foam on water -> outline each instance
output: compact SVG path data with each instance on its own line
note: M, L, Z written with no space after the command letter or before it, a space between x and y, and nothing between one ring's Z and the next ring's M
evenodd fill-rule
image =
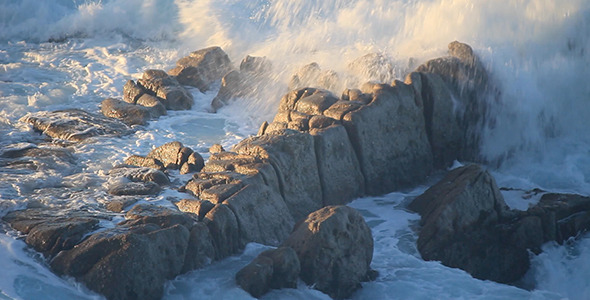
M446 54L446 44L456 39L472 45L502 92L498 102L491 104L481 149L499 185L510 189L502 192L512 208L525 209L539 198L525 193L535 188L548 191L590 194L590 137L587 133L590 95L590 62L587 51L590 45L590 3L585 0L552 1L548 0L395 0L338 0L316 1L261 0L249 1L223 0L98 0L0 1L0 150L18 143L39 143L42 137L17 120L29 112L75 108L98 112L98 105L105 97L120 97L125 80L139 78L145 68L169 69L188 52L213 45L221 46L236 64L247 54L268 57L273 63L272 79L253 96L221 109L217 114L206 113L216 90L203 93L191 88L196 101L193 110L172 112L124 138L99 138L71 147L78 160L74 166L56 171L47 168L32 172L0 169L0 216L11 210L22 208L30 200L48 205L93 208L109 200L103 188L108 170L131 154L146 154L154 147L176 139L205 155L209 146L220 142L226 149L255 131L262 120L270 120L294 70L315 61L324 69L331 69L347 77L351 61L370 52L380 53L394 68L394 76L401 78L424 60ZM424 190L422 186L413 191L357 200L350 205L361 210L372 228L375 240L373 267L382 274L375 282L367 283L354 298L440 298L495 299L512 298L547 299L587 299L590 285L585 275L590 269L589 237L583 237L564 246L546 245L543 253L535 257L529 277L538 284L533 292L474 279L464 272L421 260L415 248L416 237L411 228L418 216L404 210L404 203ZM11 233L0 233L0 263L8 272L0 272L0 298L34 299L63 293L72 298L97 298L82 288L47 271L44 262ZM266 247L250 244L244 254L182 276L168 284L166 298L249 298L232 280L235 271ZM326 299L325 295L301 285L297 290L274 291L265 298ZM170 206L169 198L184 197L180 193L169 191L144 201ZM181 181L187 178L174 174Z

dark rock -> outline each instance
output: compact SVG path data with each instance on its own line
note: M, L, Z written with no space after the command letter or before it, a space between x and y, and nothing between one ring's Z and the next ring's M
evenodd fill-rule
M537 205L528 209L526 214L539 218L542 225L543 241L556 241L561 244L571 237L590 230L590 197L573 194L561 194L549 193L543 195Z
M108 190L109 194L119 196L142 195L154 195L158 194L161 190L160 186L157 183L150 181L146 182L133 182L119 183L111 185Z
M307 284L335 298L349 298L353 292L360 287L360 283L366 280L370 272L370 265L373 253L373 241L370 229L358 211L346 206L327 206L311 214L303 221L297 224L292 233L282 246L294 248L298 256L301 264L301 279Z
M7 214L1 219L10 224L15 229L27 235L25 242L37 251L42 253L47 256L53 256L63 250L67 250L72 248L81 241L86 234L97 228L99 221L98 217L85 212L76 212L69 215L60 216L58 211L51 210L44 208L31 208L26 210L14 211Z
M300 98L296 104L296 110L302 113L310 115L321 115L323 112L325 110L339 100L329 92L325 91L320 91L309 96Z
M65 176L77 171L77 159L73 154L71 150L67 148L51 146L53 147L44 146L40 147L32 144L26 144L22 145L14 144L5 147L0 154L0 166L15 169L27 169L35 171L42 170L51 169L64 175Z
M180 274L184 266L190 233L184 226L176 225L166 228L161 228L153 223L129 227L119 227L94 234L73 249L60 252L49 264L56 273L71 276L82 282L90 289L103 295L108 299L160 299L163 294L163 287L165 282Z
M251 295L256 298L260 297L265 294L270 290L270 284L273 273L273 260L264 256L257 256L254 260L239 271L236 275L236 283Z
M107 117L119 119L128 125L145 125L152 115L150 109L143 106L131 104L123 101L111 98L108 98L101 102L101 112Z
M334 125L340 124L339 122L331 118L325 116L317 115L313 115L309 120L309 126L310 130L315 129L323 129L331 126Z
M416 97L424 104L424 111L426 130L430 144L432 148L434 163L435 167L443 169L452 165L453 161L461 159L461 151L465 147L464 142L466 128L462 128L460 122L460 117L457 110L456 98L457 98L441 78L436 73L419 73L415 72L408 75L406 82L412 86L416 93Z
M322 207L322 192L319 177L313 139L310 135L291 130L284 130L270 134L266 134L261 136L248 138L237 144L234 149L237 153L251 155L271 164L276 171L282 195L289 209L295 220L303 218L309 213Z
M199 222L194 225L190 231L189 241L184 266L182 272L186 272L200 268L210 263L216 256L212 238L208 228L204 223Z
M194 172L198 172L202 170L204 166L204 160L202 156L198 153L196 152L192 152L188 157L186 161L181 165L180 172L182 174L186 174Z
M242 75L239 71L233 70L223 76L220 89L216 97L212 101L211 105L214 111L216 111L225 105L229 104L230 99L238 97L242 97L247 95L251 90L252 80L249 80L246 76Z
M270 287L274 289L289 288L297 288L297 281L301 268L297 253L292 248L286 247L278 247L280 248L264 251L259 256L270 258L272 261L273 271L270 283Z
M20 121L31 124L34 129L42 132L53 138L66 140L74 142L79 142L91 137L106 135L115 135L117 136L127 134L131 132L130 128L122 122L118 120L93 114L77 109L64 110L49 112L46 111L29 114L20 119Z
M349 101L356 101L360 102L364 104L368 104L371 102L372 98L371 94L366 94L362 93L359 89L346 89L343 93L341 97L342 100Z
M222 259L238 252L244 245L240 243L239 226L235 216L231 209L226 204L218 204L206 214L203 221L207 226L211 235L215 249L216 259Z
M180 83L184 85L188 85L196 87L203 92L207 91L212 83L220 79L232 69L231 61L225 52L219 47L210 47L190 53L189 56L182 58L176 62L177 66L168 72L170 75L175 76Z
M427 137L422 109L415 101L415 94L411 87L397 81L394 86L384 85L372 85L373 101L367 105L361 105L358 109L346 113L342 118L352 144L355 149L365 180L366 193L370 195L381 195L405 187L414 185L423 180L431 173L433 166L431 148ZM338 112L327 110L325 114L337 119ZM336 105L341 105L339 101ZM350 103L353 101L344 101Z

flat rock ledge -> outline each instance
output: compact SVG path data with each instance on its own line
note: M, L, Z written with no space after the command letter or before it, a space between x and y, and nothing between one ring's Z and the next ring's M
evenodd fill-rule
M41 250L56 273L71 276L110 299L159 299L162 295L164 282L182 273L240 252L248 242L293 248L300 263L299 278L336 298L346 298L360 286L360 282L374 277L369 267L372 256L372 238L369 230L359 213L343 205L362 195L379 195L415 185L423 181L437 168L447 167L453 160L466 158L476 152L475 141L481 116L470 118L456 112L450 99L459 99L469 107L469 114L483 112L486 98L475 90L488 83L479 79L485 71L468 45L451 43L448 59L429 61L428 67L410 73L404 82L396 81L390 84L366 83L359 89L348 89L339 97L324 89L302 88L287 93L281 100L278 112L272 122L263 124L258 135L243 140L228 151L216 146L205 165L188 171L196 173L181 189L193 196L176 203L178 210L137 205L126 213L126 219L114 228L88 232L86 226L81 239L69 239L67 246ZM219 49L209 48L193 53L168 74L158 70L148 70L136 85L154 92L166 109L186 109L188 102L172 100L182 98L183 90L172 91L166 83L175 80L205 90L214 78L194 65L210 57L219 62L216 69L224 69L227 61ZM126 163L162 172L187 165L192 154L179 143L173 143L145 156L133 156ZM130 168L121 175L133 183L164 181L163 177L152 171L153 179L132 180L146 174ZM272 254L260 259L265 274L283 269ZM141 91L130 83L123 94L136 106ZM289 286L293 282L276 283L270 275L270 286ZM150 186L134 184L133 189L150 192ZM445 151L447 145L458 145L460 151ZM119 210L128 202L120 201L112 207ZM305 240L318 245L318 249L307 248ZM312 257L327 257L326 266ZM20 231L9 216L3 219ZM126 125L114 119L108 119L126 129ZM284 250L285 260L291 261L288 250ZM469 72L448 72L447 68ZM170 91L170 99L160 95ZM333 250L316 252L322 247ZM49 134L54 131L39 127ZM76 127L66 122L65 127Z

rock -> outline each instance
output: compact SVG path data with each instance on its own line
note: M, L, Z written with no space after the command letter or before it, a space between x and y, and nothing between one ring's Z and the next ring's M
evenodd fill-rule
M154 195L158 194L161 190L160 186L157 183L150 181L146 182L133 182L119 183L111 185L108 190L109 194L119 196L142 195Z
M41 208L32 208L24 210L14 211L7 214L1 219L9 224L15 229L27 235L25 242L37 251L42 253L47 256L52 257L61 251L70 249L80 242L85 235L97 228L99 221L98 217L89 213L83 212L76 212L69 215L61 216L58 211Z
M202 156L198 153L196 152L192 152L188 157L186 161L181 166L180 170L180 174L186 174L194 172L198 172L202 170L204 166L204 160Z
M216 111L222 107L228 104L231 99L233 98L246 96L251 90L251 85L254 83L239 72L240 71L233 70L223 76L220 89L216 97L212 101L211 105L214 111Z
M138 202L140 200L137 198L132 198L124 197L122 198L118 197L115 199L113 199L107 203L106 208L107 210L118 213L122 212L125 208L130 206Z
M432 150L435 167L441 169L449 167L456 160L462 159L461 152L466 145L464 145L465 132L466 128L462 128L460 122L460 117L456 108L457 104L456 96L438 75L433 73L419 73L415 72L408 75L405 82L412 86L416 93L416 97L424 104L424 114L427 134Z
M357 101L362 103L363 104L368 104L371 102L372 98L371 94L366 94L362 93L359 89L345 89L341 97L342 100L349 101Z
M269 73L272 69L272 63L265 57L257 57L248 55L241 61L240 68L240 72L248 74L254 76L263 76Z
M103 295L108 299L160 299L163 294L163 287L165 282L180 274L183 269L190 235L189 231L183 225L176 225L166 228L161 228L153 223L127 227L118 227L100 232L92 235L73 249L60 252L50 263L53 270L60 275L72 276L82 282L90 289Z
M295 107L297 111L305 114L312 115L321 115L323 112L325 110L338 101L338 99L329 92L320 90L312 95L305 97L300 98L297 102Z
M361 105L358 109L347 112L342 118L343 124L346 128L352 144L358 157L362 172L365 178L365 186L367 195L381 195L405 187L411 186L425 179L431 172L433 168L433 159L425 128L424 118L421 107L415 102L415 94L411 87L397 81L394 86L384 85L376 85L371 87L373 95L371 103L367 105ZM343 109L348 111L349 107L331 109L332 107L324 113L336 119ZM340 106L341 102L334 104Z
M182 143L176 141L174 142L167 143L154 149L148 153L147 158L153 158L158 160L163 163L164 167L171 169L179 169L183 164L187 162L189 157L193 153L193 150L187 147L184 147Z
M85 111L77 109L64 110L49 112L46 111L28 114L19 121L31 124L34 129L42 132L53 138L66 140L74 142L79 142L91 137L106 135L113 135L118 136L130 133L130 128L121 121L89 113Z
M267 293L270 289L270 282L272 278L273 270L273 260L264 256L259 256L239 271L236 275L236 283L251 295L256 298L258 298Z
M124 86L123 89L123 99L124 101L132 104L136 104L138 100L145 92L142 88L137 85L133 80L128 80Z
M527 210L527 215L538 218L541 223L542 228L543 242L555 241L561 244L571 237L576 236L582 232L590 231L590 197L573 194L564 194L548 193L543 195L537 204Z
M265 251L259 255L249 264L236 273L236 283L254 297L260 297L265 294L271 289L292 288L296 288L298 278L300 270L300 264L296 253L292 248L284 247Z
M150 168L158 170L164 172L166 169L162 163L158 160L154 158L147 158L142 156L136 155L131 155L131 156L126 159L125 159L124 163L128 165L142 167Z
M194 200L190 199L183 199L176 204L176 205L180 211L184 212L193 213L198 217L198 221L202 221L205 216L215 205L209 201L205 200L198 199Z
M490 174L476 165L468 165L451 171L441 181L430 188L410 204L409 208L420 213L422 226L417 243L418 248L424 260L437 260L448 266L460 268L468 272L476 278L492 280L504 283L514 282L522 277L529 267L528 253L527 248L540 247L540 245L532 245L521 239L523 230L531 230L535 220L520 221L513 212L509 211L498 188Z
M182 58L176 62L177 66L168 72L171 76L176 76L177 80L182 84L196 87L203 92L207 91L212 83L220 79L232 69L231 61L225 52L219 47L210 47L190 53L189 56Z
M270 281L270 287L274 289L289 288L297 288L297 281L301 268L297 253L292 248L286 247L278 247L280 248L263 251L259 256L271 258L273 269L272 277Z
M151 110L143 106L130 104L126 102L112 98L108 98L101 102L101 112L107 117L119 119L128 125L145 125L152 115Z
M396 78L396 74L402 70L397 70L395 62L390 58L381 53L369 53L361 57L360 57L349 63L348 68L352 74L359 78L361 82L372 81L383 83L391 82Z
M148 94L143 94L142 96L138 98L136 104L144 107L149 108L149 111L152 118L158 118L158 117L163 115L167 115L166 107L162 103L158 98L152 95Z
M327 294L331 297L340 299L350 297L353 292L359 288L362 281L366 281L371 272L370 268L373 252L373 241L370 229L358 211L346 206L328 206L310 214L305 220L297 224L292 233L282 246L294 248L301 263L301 279L307 284Z
M114 177L123 177L135 182L152 182L156 183L160 185L165 185L170 183L168 176L161 171L155 169L143 167L138 167L122 165L114 168L109 171L109 176Z
M208 228L204 223L198 222L191 229L184 266L182 272L186 272L200 268L210 263L216 256L214 245L213 246L213 241Z
M295 73L291 78L289 85L289 90L294 90L303 88L308 87L315 87L319 77L321 73L321 69L319 65L315 62L304 66Z
M224 201L234 213L240 230L240 239L244 245L250 242L255 242L267 245L277 246L281 242L287 238L294 224L293 219L281 195L275 192L263 184L255 184L251 185L247 185Z
M165 73L163 70L146 70L143 75L142 79L138 79L138 85L152 95L158 97L158 100L164 105L166 109L173 110L186 110L191 108L193 103L193 96L174 78Z
M310 132L313 129L322 129L327 128L333 125L338 125L341 123L329 117L328 117L320 115L314 115L309 119L309 123L308 127L310 128Z
M322 207L322 193L314 147L313 139L310 135L291 130L284 130L246 139L234 146L234 151L240 154L247 154L258 158L267 163L271 164L276 171L279 182L281 193L294 219L298 220L305 217L309 213Z
M197 221L188 215L182 212L159 206L146 204L141 204L133 207L125 216L126 220L120 223L119 225L126 225L131 226L143 224L155 224L162 228L171 227L175 225L181 225L189 229L193 227L196 222Z
M363 175L357 158L349 139L345 128L341 125L336 125L321 129L314 129L310 130L310 134L314 137L314 141L320 182L322 187L323 201L323 206L345 204L364 194L364 184L365 180Z
M211 235L215 249L216 259L221 259L236 253L243 248L243 246L240 241L238 222L232 210L226 204L218 204L206 214L203 221L207 226Z
M51 169L65 176L69 175L77 171L77 159L70 149L66 148L53 146L51 147L45 146L39 147L32 144L23 144L19 143L3 147L3 152L0 153L0 166L16 169L27 169L35 171Z
M225 151L225 150L222 145L219 144L215 144L211 146L209 150L209 153L214 154L220 153Z
M492 103L498 97L499 92L495 85L489 77L487 72L469 45L454 41L449 44L449 56L439 58L431 60L416 68L416 72L437 74L449 87L455 94L454 109L459 119L463 133L462 147L459 156L462 160L477 161L479 158L479 145L481 131L486 118L487 103Z

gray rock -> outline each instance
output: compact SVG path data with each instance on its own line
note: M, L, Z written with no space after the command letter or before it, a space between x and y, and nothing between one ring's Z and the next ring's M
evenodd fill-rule
M265 57L257 57L248 55L240 62L240 72L249 74L255 76L263 76L268 74L272 69L272 63Z
M77 109L64 110L49 112L46 111L28 114L19 121L31 124L35 130L41 131L52 138L66 140L74 142L79 142L91 137L106 135L113 135L118 136L131 133L130 128L122 122L118 120L89 113L85 111Z
M284 130L270 134L266 134L262 136L247 138L236 145L234 149L237 153L251 155L259 158L264 162L270 163L276 171L282 195L289 209L295 220L301 219L311 212L322 207L322 193L314 147L313 138L308 134L290 130Z
M149 108L150 113L152 118L156 118L163 115L167 115L166 107L162 103L158 98L152 95L148 94L143 94L142 96L137 99L136 104L144 107Z
M161 190L160 186L157 183L150 181L146 182L133 182L119 183L111 185L108 190L109 194L119 196L144 195L154 195L158 194Z
M23 210L10 212L1 219L9 224L15 229L27 235L25 242L37 251L42 253L47 256L51 257L63 250L67 250L72 248L81 241L84 235L97 228L99 221L97 216L84 212L76 212L69 215L60 216L61 214L57 211L44 208L32 208Z
M170 183L169 179L167 175L161 171L152 168L140 167L122 165L114 168L109 171L109 176L114 177L123 177L135 182L152 182L156 183L160 185L165 185Z
M408 75L406 82L412 86L416 93L416 97L424 104L424 111L426 130L433 154L434 164L436 168L444 169L452 165L453 161L461 159L461 152L464 147L465 128L461 128L460 119L460 113L457 108L457 97L437 74L433 73L419 73L415 72Z
M190 155L194 153L192 149L183 146L183 144L177 141L173 142L170 142L160 146L152 150L146 157L156 159L163 163L164 167L170 169L179 169L183 164L187 162Z
M151 95L158 97L158 99L168 110L186 110L191 108L193 104L193 96L174 78L165 73L163 70L146 70L143 75L142 79L138 79L138 85Z
M197 199L196 200L190 199L183 199L176 204L176 205L180 211L184 212L191 213L197 216L199 221L202 221L205 216L215 205L209 201L205 200Z
M160 299L163 294L163 287L165 282L180 274L183 269L190 235L189 231L183 225L176 225L166 228L161 228L153 223L128 227L119 227L94 234L73 249L60 252L50 263L53 270L60 275L72 276L82 282L90 289L103 295L108 299Z
M149 168L156 169L160 171L165 171L166 168L164 166L160 161L154 158L147 158L142 156L136 155L131 155L131 156L126 159L125 159L124 163L128 165L140 167L144 167Z
M145 125L152 116L151 110L148 108L143 106L131 104L123 101L111 98L108 98L101 102L101 112L107 117L119 119L128 125Z
M136 104L138 100L145 92L142 88L137 85L133 80L128 80L124 86L123 89L123 99L124 101L132 104Z
M373 252L373 241L370 229L358 211L346 206L327 206L311 214L303 221L297 224L292 233L282 246L294 248L298 256L301 264L301 279L307 284L337 299L350 297L353 292L359 288L362 281L366 281L371 272L370 268Z
M189 215L179 211L164 207L146 204L135 205L130 211L128 211L125 216L126 220L120 223L119 225L124 225L131 226L143 224L155 224L162 228L171 227L175 225L181 225L189 229L193 227L196 222L197 221L189 216Z
M186 161L187 162L182 163L181 167L180 168L180 174L186 174L196 172L198 172L202 170L204 166L204 160L202 156L198 153L196 152L192 152L188 157Z
M364 178L357 158L349 139L345 128L339 124L322 129L313 129L309 132L314 138L314 142L317 160L320 181L322 186L323 202L323 206L345 204L364 194Z
M270 289L270 284L273 273L273 260L264 256L257 256L254 260L239 271L235 276L237 284L255 298L258 298L267 293Z
M244 245L241 243L239 233L239 227L237 219L231 209L226 204L218 204L206 214L203 221L207 226L211 235L215 249L216 259L221 259L236 253L242 249Z
M297 282L301 269L300 263L296 252L292 248L286 247L278 247L280 248L264 251L259 256L270 258L272 261L273 271L270 283L270 287L274 289L289 288L297 288Z
M424 118L421 107L416 102L414 92L411 87L396 81L394 86L384 85L372 85L373 99L370 104L361 106L356 110L351 111L345 114L342 119L358 157L362 172L365 178L366 193L370 195L379 195L393 191L397 189L414 185L423 180L430 174L433 168L433 159L425 128ZM334 115L329 115L336 119Z
M208 228L204 223L199 222L194 225L190 231L190 235L184 266L182 272L186 272L200 268L210 263L216 256L212 238Z
M225 52L219 47L210 47L190 53L189 56L182 58L176 62L177 66L168 72L171 76L176 76L177 80L182 84L196 87L203 92L207 91L212 83L220 79L232 69L231 61Z
M246 186L224 201L234 213L238 223L240 232L240 238L243 244L251 242L255 242L263 244L276 246L285 239L286 239L294 225L293 219L281 195L266 186L262 184L246 185Z

